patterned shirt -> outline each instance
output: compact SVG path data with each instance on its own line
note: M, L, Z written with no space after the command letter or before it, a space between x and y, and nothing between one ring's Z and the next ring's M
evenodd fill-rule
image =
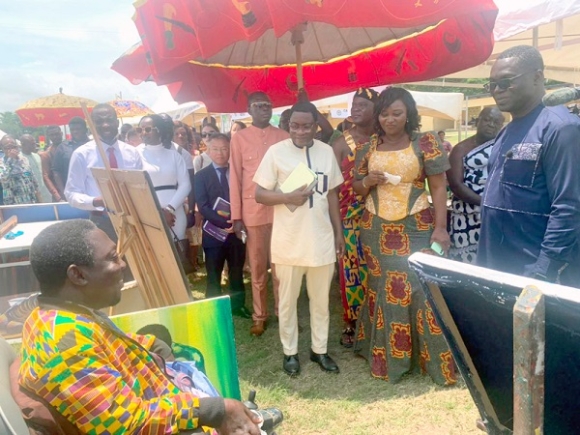
M68 304L64 307L44 307L41 302L41 308L34 309L25 323L23 330L22 361L19 380L20 385L46 401L84 433L91 434L117 434L130 433L153 434L168 434L200 427L200 419L209 424L205 407L211 401L224 401L220 398L206 398L201 406L200 399L191 394L182 392L166 376L154 355L148 351L155 340L152 336L125 335L104 314L73 304ZM204 433L212 433L211 429L204 427Z
M38 202L36 194L38 189L38 185L29 163L27 159L19 155L16 159L4 157L0 161L0 180L3 190L4 205L27 204Z

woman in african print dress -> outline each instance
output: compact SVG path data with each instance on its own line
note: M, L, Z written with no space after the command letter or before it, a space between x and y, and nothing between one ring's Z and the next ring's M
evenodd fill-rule
M432 133L418 135L419 117L415 102L409 92L401 88L389 88L381 93L374 112L377 133L365 147L356 153L354 189L366 198L365 207L361 221L361 239L368 269L367 294L359 314L354 350L369 361L372 376L396 383L407 373L419 370L430 375L435 382L442 385L455 384L456 376L453 359L417 277L409 268L407 260L412 252L427 251L433 242L439 243L446 252L451 243L446 228L446 182L444 173L449 167L447 157L438 139ZM435 210L430 207L425 189L425 179L428 179Z
M368 142L374 130L374 104L378 98L378 93L371 89L359 88L354 96L351 112L351 116L354 126L333 142L332 146L344 179L339 192L339 202L342 221L343 234L345 239L345 255L338 261L339 267L340 288L343 310L344 327L340 340L340 344L350 349L353 345L355 332L355 326L359 310L365 295L367 271L366 264L360 241L360 220L364 207L364 201L362 197L354 192L352 184L354 179L354 173L355 151Z

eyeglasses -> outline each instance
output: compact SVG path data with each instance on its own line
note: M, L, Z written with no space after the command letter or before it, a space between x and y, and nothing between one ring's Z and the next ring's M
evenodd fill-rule
M143 128L139 127L138 127L135 129L138 134L146 133L147 134L151 133L154 130L158 132L159 131L157 127L150 127L148 126Z
M209 132L204 133L201 133L201 137L204 138L209 137L214 134L217 134L214 132Z
M257 110L261 110L270 109L272 108L272 104L269 102L254 102L250 104L250 107Z
M312 130L313 126L315 125L314 123L306 124L300 124L292 122L292 123L289 124L290 129L295 130L304 130L308 131Z
M496 81L490 81L482 86L486 91L491 93L495 91L496 87L502 90L506 90L512 87L512 81L530 72L535 72L533 71L528 71L509 78L503 78Z

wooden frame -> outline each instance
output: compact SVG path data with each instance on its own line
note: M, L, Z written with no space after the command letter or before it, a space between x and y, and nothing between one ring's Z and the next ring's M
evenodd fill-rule
M107 211L118 236L117 250L121 255L125 255L132 272L135 277L147 308L155 308L189 302L192 300L188 290L188 283L181 265L177 260L178 256L167 226L164 219L148 173L144 171L132 171L112 169L99 136L85 104L81 103L88 126L94 138L97 149L105 168L90 168L101 192Z
M163 217L147 171L108 170L100 168L92 168L93 174L101 192L112 222L118 235L118 250L121 255L125 255L145 302L146 308L155 308L189 302L191 301L187 285L187 281L180 263L176 260L178 256L168 228Z
M575 404L580 394L580 379L577 375L577 363L580 359L580 293L578 289L482 268L416 252L409 259L410 266L419 276L428 301L483 421L477 426L493 435L499 434L538 435L544 433L576 433L580 420Z

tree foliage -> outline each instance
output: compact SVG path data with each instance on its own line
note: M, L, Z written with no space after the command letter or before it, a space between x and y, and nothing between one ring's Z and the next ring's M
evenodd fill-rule
M23 134L32 134L38 141L38 137L45 134L45 128L28 127L24 127L21 122L20 119L16 113L8 111L0 113L0 130L4 131L5 133L10 134L16 138L18 138Z

